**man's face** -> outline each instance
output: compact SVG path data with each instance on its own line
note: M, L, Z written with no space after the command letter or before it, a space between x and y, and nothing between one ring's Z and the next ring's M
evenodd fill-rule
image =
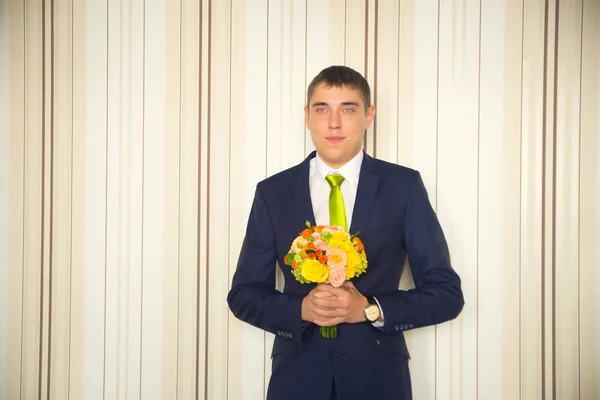
M375 115L375 107L371 105L366 113L362 98L357 90L350 87L328 87L323 83L316 87L307 107L305 107L305 119L307 127L311 133L311 137L317 151L322 160L332 168L337 169L344 165L360 152L362 148L365 131L371 124Z

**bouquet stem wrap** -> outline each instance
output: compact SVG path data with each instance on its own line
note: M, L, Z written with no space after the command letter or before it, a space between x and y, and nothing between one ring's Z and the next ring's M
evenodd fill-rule
M337 326L330 326L328 327L320 327L320 332L321 336L327 339L337 339Z

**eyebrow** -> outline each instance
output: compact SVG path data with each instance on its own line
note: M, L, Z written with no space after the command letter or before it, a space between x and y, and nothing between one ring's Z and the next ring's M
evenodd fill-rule
M346 102L342 102L341 105L344 106L354 106L358 107L361 105L357 102L348 101ZM311 105L313 107L328 106L330 105L326 102L316 102Z

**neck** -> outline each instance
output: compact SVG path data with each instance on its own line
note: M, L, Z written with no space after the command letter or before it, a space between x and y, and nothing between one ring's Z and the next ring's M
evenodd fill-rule
M320 156L320 155L317 150L317 157L325 164L329 167L336 170L341 168L357 156L362 150L361 148L360 150L347 160L342 162L331 162L327 160Z

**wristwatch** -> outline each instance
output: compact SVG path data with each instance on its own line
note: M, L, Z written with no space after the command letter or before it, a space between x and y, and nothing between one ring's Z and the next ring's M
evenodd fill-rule
M364 314L366 318L367 322L372 323L376 322L380 317L381 315L380 309L377 302L376 301L372 296L366 296L368 303L364 310Z

